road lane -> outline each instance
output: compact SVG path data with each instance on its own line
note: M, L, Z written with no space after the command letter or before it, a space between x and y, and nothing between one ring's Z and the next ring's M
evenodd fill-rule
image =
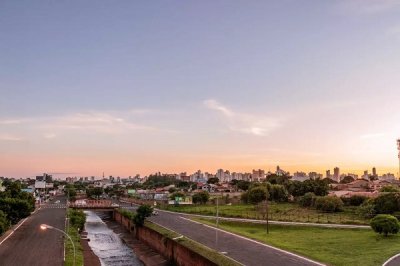
M39 229L40 224L45 223L64 230L65 226L65 214L66 210L61 208L42 208L32 215L5 241L0 246L0 266L41 266L46 265L63 266L63 236L61 233L54 230L49 230L43 231Z

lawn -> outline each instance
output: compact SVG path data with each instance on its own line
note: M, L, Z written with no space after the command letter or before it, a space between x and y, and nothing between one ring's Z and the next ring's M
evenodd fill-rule
M355 214L355 207L345 207L343 212L335 213L321 213L311 208L304 208L294 203L274 203L272 201L269 205L269 220L301 222L326 223L349 224L368 224L369 221ZM235 205L219 205L219 216L256 219L263 219L263 217L254 205L237 204ZM172 206L170 205L163 208L167 210L187 213L209 215L216 215L216 205L200 205Z
M296 253L329 265L342 266L352 265L372 266L382 265L382 263L392 256L400 252L400 236L390 236L386 238L375 233L369 229L339 229L301 226L270 225L268 236L266 233L266 225L247 223L224 221L220 220L219 224L220 228L232 232ZM195 218L194 220L207 224L215 226L215 221L199 218Z

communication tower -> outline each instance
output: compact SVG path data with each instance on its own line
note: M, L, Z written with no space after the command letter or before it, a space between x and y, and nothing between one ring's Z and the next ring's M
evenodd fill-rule
M400 179L400 139L397 139L397 146L398 152L399 166L398 178Z

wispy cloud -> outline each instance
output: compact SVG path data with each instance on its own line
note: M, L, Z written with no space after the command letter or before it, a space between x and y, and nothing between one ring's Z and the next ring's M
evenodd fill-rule
M9 134L0 134L0 141L14 141L16 142L25 140L21 137Z
M23 122L23 120L15 119L3 119L5 120L0 120L0 125L6 125L19 124Z
M339 10L346 13L359 14L371 15L380 13L398 8L400 7L400 1L396 0L342 0L339 5Z
M360 136L360 139L364 140L371 139L380 138L385 136L385 134L383 133L367 133L369 134L364 134Z
M217 111L226 119L226 123L230 130L258 136L266 136L272 131L281 126L281 121L276 118L242 113L234 111L213 99L208 99L203 102L208 109Z
M77 113L54 118L50 118L48 122L43 126L50 128L56 128L82 130L90 130L98 132L107 133L120 133L125 131L144 130L155 130L155 128L148 126L139 124L132 122L127 118L122 116L108 113L96 112L87 112L83 113Z

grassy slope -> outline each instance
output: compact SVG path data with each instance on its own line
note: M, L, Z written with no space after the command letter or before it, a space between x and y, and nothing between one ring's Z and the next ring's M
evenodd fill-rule
M76 266L82 266L84 261L83 256L83 250L80 243L80 236L78 232L75 228L71 227L68 229L68 233L74 242L76 250ZM73 249L71 242L69 238L65 238L65 266L73 266L73 260L74 256Z
M359 217L354 214L354 208L350 207L345 208L344 212L324 214L318 212L314 209L303 208L293 203L269 203L270 212L269 210L271 220L287 221L305 222L349 224L368 224L368 220ZM255 205L249 205L240 204L236 205L221 205L219 209L220 216L256 219L262 219L262 217L256 209ZM216 206L212 205L194 205L190 206L166 206L166 210L207 215L215 215L216 210Z
M313 259L331 265L373 266L380 265L390 257L400 251L400 236L392 236L385 238L375 233L371 230L361 229L338 229L296 226L270 225L270 233L266 235L266 226L248 223L228 222L220 221L220 228L293 252ZM212 225L216 224L207 219L200 219L197 218L193 220Z

